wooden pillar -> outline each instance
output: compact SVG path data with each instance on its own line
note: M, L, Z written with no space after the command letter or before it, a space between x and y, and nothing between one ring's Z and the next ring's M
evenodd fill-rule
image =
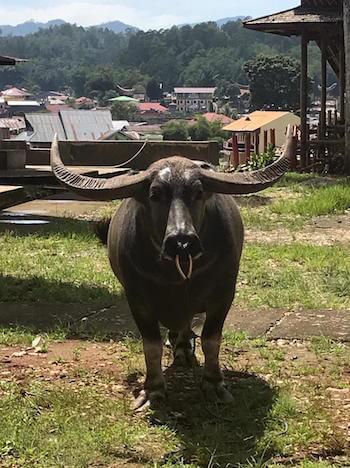
M321 44L321 107L319 127L319 140L325 140L326 132L326 114L327 84L327 66L326 43L326 39L322 37ZM322 156L324 156L324 152L325 148L322 146Z
M300 98L300 106L301 128L301 143L300 141L301 168L306 167L307 163L308 150L307 131L307 115L308 93L308 40L305 32L303 32L301 38L301 75Z
M255 134L255 153L258 154L259 154L260 138L259 133L259 129Z
M343 6L344 12L344 33L345 55L345 88L346 92L345 109L345 161L344 170L345 174L350 175L350 0L344 0Z
M231 161L234 168L237 168L239 164L239 157L238 140L237 136L234 132L232 135L232 161Z
M245 163L246 163L250 160L251 148L251 135L248 131L245 135Z
M264 132L264 152L268 151L267 150L268 144L268 132L266 129Z
M276 134L275 129L270 129L270 143L274 148L276 145Z
M339 65L340 63L339 70L339 107L340 119L340 123L344 123L345 105L345 58L344 43L341 42L339 54Z

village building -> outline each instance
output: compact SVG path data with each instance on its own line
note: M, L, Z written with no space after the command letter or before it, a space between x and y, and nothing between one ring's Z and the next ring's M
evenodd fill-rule
M333 158L342 152L344 161L343 168L350 175L350 11L350 2L346 0L301 0L301 5L295 8L245 22L244 26L249 29L286 36L301 36L301 81L300 104L301 127L300 146L300 169L315 167L319 164L331 163ZM308 67L308 45L314 41L321 50L321 96L319 125L316 135L310 135L308 117L308 100L309 92ZM339 85L339 108L336 113L327 112L327 68L328 64L338 77Z
M179 112L193 113L198 112L204 113L205 112L209 112L212 110L212 106L216 89L215 87L175 87L174 90L174 94L176 105L176 110Z
M218 122L223 125L227 125L234 121L235 120L223 114L216 113L214 112L206 112L208 113L204 113L203 116L207 121L211 123L214 122Z
M1 97L6 101L23 101L29 99L33 95L25 89L20 89L16 87L10 87L12 88L5 89L1 91Z
M222 128L226 131L232 132L232 150L237 153L233 155L234 161L234 165L241 163L243 158L245 163L249 159L252 152L257 153L265 152L270 144L276 147L280 147L284 144L285 140L286 129L288 125L296 126L300 125L300 118L290 112L268 111L255 111L249 115L241 118Z

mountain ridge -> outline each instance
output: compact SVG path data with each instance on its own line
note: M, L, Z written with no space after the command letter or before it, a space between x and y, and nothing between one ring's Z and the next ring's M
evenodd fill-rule
M44 23L31 20L13 26L11 25L0 25L0 37L11 36L24 36L38 32L41 29L46 29L54 26L58 26L69 23L61 19L54 19ZM118 20L111 21L91 26L88 27L106 28L116 33L120 33L128 31L136 32L141 29ZM230 21L235 21L245 19L245 16L236 16L232 17L228 17L212 21L216 22L219 27L221 27ZM177 25L175 26L181 27L187 25L194 26L202 22L197 22L189 24L188 23Z

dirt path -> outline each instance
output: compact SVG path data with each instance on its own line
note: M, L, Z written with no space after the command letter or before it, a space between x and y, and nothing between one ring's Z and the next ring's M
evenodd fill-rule
M264 231L252 229L247 229L245 236L246 242L259 243L274 243L287 244L293 242L297 242L315 245L333 245L337 243L342 244L350 244L350 213L334 216L323 216L316 219L307 224L303 229L297 231L293 231L286 229L276 229L269 231Z

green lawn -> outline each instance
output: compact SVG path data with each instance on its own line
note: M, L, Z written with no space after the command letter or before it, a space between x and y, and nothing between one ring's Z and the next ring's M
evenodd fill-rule
M228 466L252 468L292 466L307 467L343 467L350 462L349 442L346 429L349 413L338 398L347 389L349 383L350 348L320 338L296 347L293 343L280 345L260 339L250 340L244 334L226 333L223 343L222 360L227 384L234 397L234 404L221 406L205 402L199 388L200 370L173 370L170 353L166 351L164 360L168 391L168 404L145 415L133 415L129 408L133 390L138 390L145 373L140 343L129 339L104 346L105 356L98 359L104 367L107 358L113 364L108 371L103 367L87 365L88 360L94 350L91 344L78 342L71 357L56 358L48 351L35 366L26 366L17 358L17 369L5 372L0 381L0 448L1 466L14 467L49 467L128 466L197 468L201 467Z
M115 339L115 313L107 308L115 304L123 308L126 304L122 289L110 269L105 249L94 236L90 223L77 220L61 220L48 231L41 230L35 235L0 234L0 303L56 304L63 312L82 303L92 310L105 308L90 330L88 321L69 324L58 321L52 328L42 326L42 317L32 317L31 325L2 325L0 333L0 467L46 467L209 468L281 468L287 466L306 468L350 467L350 441L348 427L350 416L350 347L322 337L305 342L268 342L264 338L248 339L244 333L226 332L222 348L222 363L228 387L235 399L231 406L208 404L199 389L200 369L174 370L169 350L165 351L164 366L170 395L167 406L143 415L133 415L129 409L133 393L139 391L145 372L140 341L125 337ZM345 179L323 179L316 176L289 174L275 187L259 195L239 199L247 226L261 233L261 242L245 244L235 304L243 308L326 309L350 309L350 245L345 243L331 245L262 243L267 231L281 228L301 229L310 219L344 213L350 208L349 187ZM38 333L43 337L45 345L39 356L28 353L12 357L13 351L26 350ZM113 204L89 218L104 219L117 207Z

